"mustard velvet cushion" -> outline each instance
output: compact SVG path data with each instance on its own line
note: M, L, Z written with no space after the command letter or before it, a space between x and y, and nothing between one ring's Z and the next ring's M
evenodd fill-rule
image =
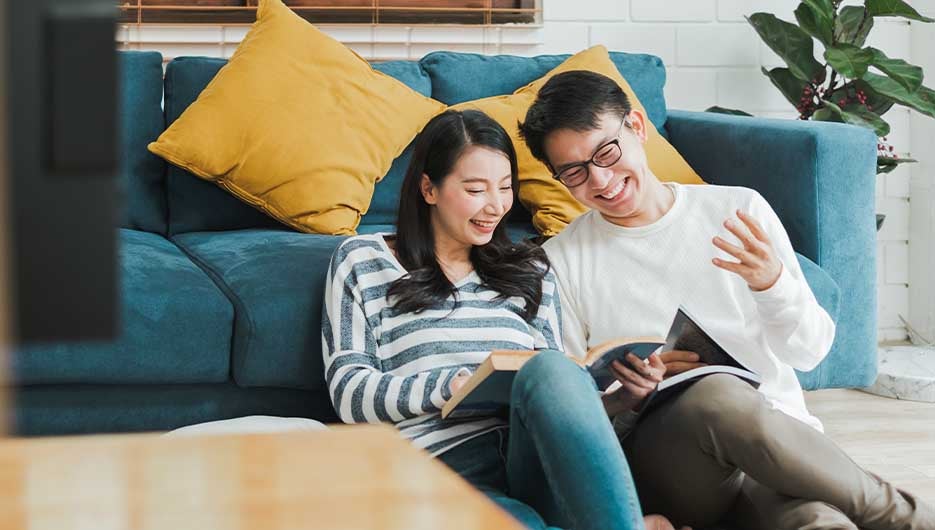
M523 140L519 137L518 122L525 121L525 116L542 86L554 75L571 70L588 70L602 74L616 81L627 95L632 106L645 114L645 110L630 86L617 69L604 46L595 46L572 56L541 78L517 90L511 95L497 96L461 103L452 107L456 109L474 108L487 113L505 128L513 140L518 158L520 183L519 196L521 202L532 214L533 224L542 235L554 236L578 216L588 210L569 193L565 186L551 177L551 173L545 165L534 158ZM647 140L644 145L651 170L663 181L671 181L688 184L704 183L701 179L674 148L658 132L647 117Z
M443 104L421 95L391 77L377 71L348 48L315 28L278 0L260 0L255 23L229 61L192 104L159 138L148 146L150 151L206 180L212 181L242 200L301 232L353 235L361 217L369 207L376 182L386 174L394 160L433 116L445 109Z

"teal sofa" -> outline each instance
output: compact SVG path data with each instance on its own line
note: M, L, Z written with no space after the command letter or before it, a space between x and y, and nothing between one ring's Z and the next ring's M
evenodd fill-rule
M172 60L163 77L162 56L153 52L120 52L123 209L117 234L119 251L122 333L113 343L33 344L12 352L12 378L15 433L26 435L165 430L194 423L253 414L311 417L326 422L336 421L322 375L320 307L326 266L341 237L296 233L214 186L148 153L146 147L191 104L225 62L219 59L191 57ZM806 388L867 386L875 379L876 317L874 200L875 138L870 131L841 124L773 120L668 110L663 99L665 69L658 57L613 52L613 60L646 107L649 117L707 182L756 188L775 208L788 231L813 290L838 323L832 354L815 370L799 375ZM423 94L449 104L513 91L557 66L566 56L514 57L437 52L417 61L386 62L374 66ZM400 184L411 152L405 151L378 185L369 213L364 216L359 232L392 231ZM533 236L528 213L519 208L510 219L513 237Z

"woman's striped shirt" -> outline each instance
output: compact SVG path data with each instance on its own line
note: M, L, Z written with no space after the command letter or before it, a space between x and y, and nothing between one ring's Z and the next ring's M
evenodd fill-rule
M390 285L406 273L381 234L350 237L334 252L325 289L322 329L325 376L334 407L342 421L349 423L391 422L417 446L437 455L465 441L495 429L506 427L506 422L498 418L442 420L440 409L450 397L448 383L459 371L474 370L493 349L561 349L561 311L553 273L549 271L543 281L543 299L531 325L521 317L526 303L519 296L497 300L498 293L484 286L475 271L456 283L457 303L452 296L442 304L417 314L394 311L386 295Z

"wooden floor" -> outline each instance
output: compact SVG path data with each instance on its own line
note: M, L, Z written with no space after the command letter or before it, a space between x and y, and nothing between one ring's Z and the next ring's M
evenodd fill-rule
M854 390L823 390L807 393L806 397L810 411L822 420L827 434L857 462L865 468L916 494L922 499L935 503L935 403L925 403L884 398Z

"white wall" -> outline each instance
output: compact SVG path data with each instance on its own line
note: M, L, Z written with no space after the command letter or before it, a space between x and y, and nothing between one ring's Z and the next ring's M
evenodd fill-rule
M763 117L795 118L796 112L760 71L760 66L779 66L783 63L762 42L743 17L758 11L767 11L792 22L797 0L544 0L543 27L506 26L493 28L471 27L322 27L365 57L381 59L417 59L430 51L440 50L527 55L575 52L595 44L603 44L612 50L651 53L660 56L667 66L668 78L666 89L667 106L678 109L703 110L712 105L739 108ZM877 179L877 209L888 218L879 236L878 261L880 340L903 340L907 334L897 315L909 316L909 169L900 169ZM159 49L168 57L179 55L203 55L230 56L247 27L185 28L127 28L116 35L125 48ZM877 22L868 41L891 56L910 60L912 48L910 25L900 19L884 19ZM884 116L893 127L889 140L904 157L910 149L910 113L902 107L896 107ZM935 9L919 8L929 15L935 15Z
M909 278L911 287L909 296L911 325L929 341L935 340L935 282L933 278L935 259L935 120L914 112L911 119L912 151L920 163L912 167L910 190L913 205L910 218ZM926 86L932 87L935 76L935 24L913 24L911 29L912 39L913 63L923 67L927 73ZM925 13L931 15L935 10L935 1L930 0L921 4L933 8Z

